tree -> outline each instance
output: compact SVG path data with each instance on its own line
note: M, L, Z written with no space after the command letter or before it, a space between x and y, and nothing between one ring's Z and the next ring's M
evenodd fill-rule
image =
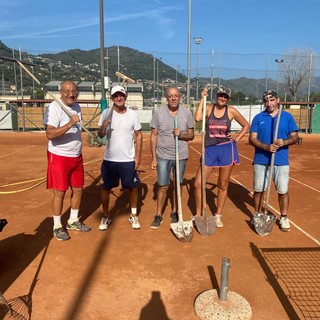
M283 56L282 61L279 65L280 70L283 81L288 88L292 96L293 101L296 101L297 97L297 92L302 84L306 84L311 77L315 69L315 63L312 57L312 51L308 49L297 48L287 51Z
M320 93L318 93L312 92L310 95L310 101L316 102L320 102Z
M230 100L230 104L240 105L244 105L246 102L246 97L244 93L239 91L240 92L237 92L231 95Z

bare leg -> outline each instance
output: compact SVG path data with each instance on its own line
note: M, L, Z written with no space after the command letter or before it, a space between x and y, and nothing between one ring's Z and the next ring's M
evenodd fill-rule
M262 207L264 195L264 192L254 192L253 198L254 202L255 212L260 212L262 211Z
M130 204L131 208L135 208L136 210L138 203L138 187L136 187L134 188L129 190L130 198Z
M167 186L159 186L157 198L157 215L161 216L165 200L167 193L167 192L169 185L165 185Z
M196 215L200 216L202 212L202 191L201 172L201 166L200 166L197 171L194 183L195 192L196 210ZM209 167L205 166L204 168L205 174L205 181L207 181L207 180L213 171L214 169L213 167Z
M53 190L55 191L54 192L52 206L53 215L56 216L61 216L63 207L63 202L65 195L66 191Z
M282 215L287 215L287 213L289 205L289 194L287 193L283 194L278 194L278 201L280 209L281 216Z
M109 214L109 207L110 197L111 189L109 190L103 190L102 188L101 192L101 196L103 212L104 217L106 218L110 217Z
M228 187L232 170L233 170L233 165L228 167L219 168L218 186L217 205L217 210L216 214L221 215L227 198Z
M83 191L83 189L82 187L80 188L72 188L72 192L70 202L71 200L71 208L74 209L79 209L80 207L82 195Z

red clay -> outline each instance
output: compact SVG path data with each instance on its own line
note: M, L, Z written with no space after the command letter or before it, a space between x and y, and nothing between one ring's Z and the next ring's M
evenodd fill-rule
M193 240L188 244L179 242L169 230L170 198L164 216L164 222L158 230L153 230L149 227L155 213L156 183L156 172L150 169L149 133L144 133L143 159L140 171L142 199L140 216L141 230L132 230L128 220L129 215L128 194L120 189L114 190L111 206L115 218L109 230L102 232L98 230L101 215L100 188L100 165L103 154L103 148L83 146L86 184L81 208L82 218L94 230L84 234L72 232L70 241L60 242L52 237L51 192L45 189L46 163L46 138L44 133L24 133L0 132L0 191L1 207L0 218L6 218L9 222L0 235L0 290L14 308L28 305L31 319L40 320L101 319L138 320L157 319L192 320L197 318L193 309L194 300L200 292L219 287L222 257L228 257L231 262L229 278L229 288L246 299L252 307L253 319L318 319L320 315L319 304L319 246L320 232L319 225L320 171L320 135L303 135L303 144L291 146L290 218L294 223L290 232L283 234L276 225L269 236L260 237L247 225L253 211L252 190L252 162L253 148L247 144L247 136L238 145L242 163L234 168L223 218L225 227L216 230L212 237L201 236L195 229ZM188 220L195 211L192 182L199 162L199 153L201 149L201 136L197 135L194 141L190 143L190 152L182 197L184 219ZM207 198L210 215L215 209L217 175L213 174L207 184ZM270 205L278 210L276 195L272 189ZM68 202L66 197L64 221L68 218Z

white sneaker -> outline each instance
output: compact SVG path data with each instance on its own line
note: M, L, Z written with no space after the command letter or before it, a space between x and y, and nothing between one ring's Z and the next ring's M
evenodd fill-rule
M218 214L215 215L216 223L216 227L220 228L224 226L224 225L221 218L222 218L222 216Z
M104 231L108 229L108 227L112 222L113 221L109 218L102 217L99 227L99 230Z
M131 224L133 229L140 229L140 225L139 220L137 215L132 215L129 217L129 221Z
M287 217L281 217L280 220L280 227L281 231L286 231L286 232L290 231L291 228L289 220Z

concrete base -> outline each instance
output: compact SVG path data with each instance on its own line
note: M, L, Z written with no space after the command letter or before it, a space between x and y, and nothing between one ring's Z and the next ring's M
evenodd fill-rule
M227 296L227 301L220 301L217 290L212 289L203 292L197 296L194 307L197 315L201 320L226 320L224 319L233 320L248 320L252 318L252 312L251 307L247 301L243 297L236 293L229 290Z

